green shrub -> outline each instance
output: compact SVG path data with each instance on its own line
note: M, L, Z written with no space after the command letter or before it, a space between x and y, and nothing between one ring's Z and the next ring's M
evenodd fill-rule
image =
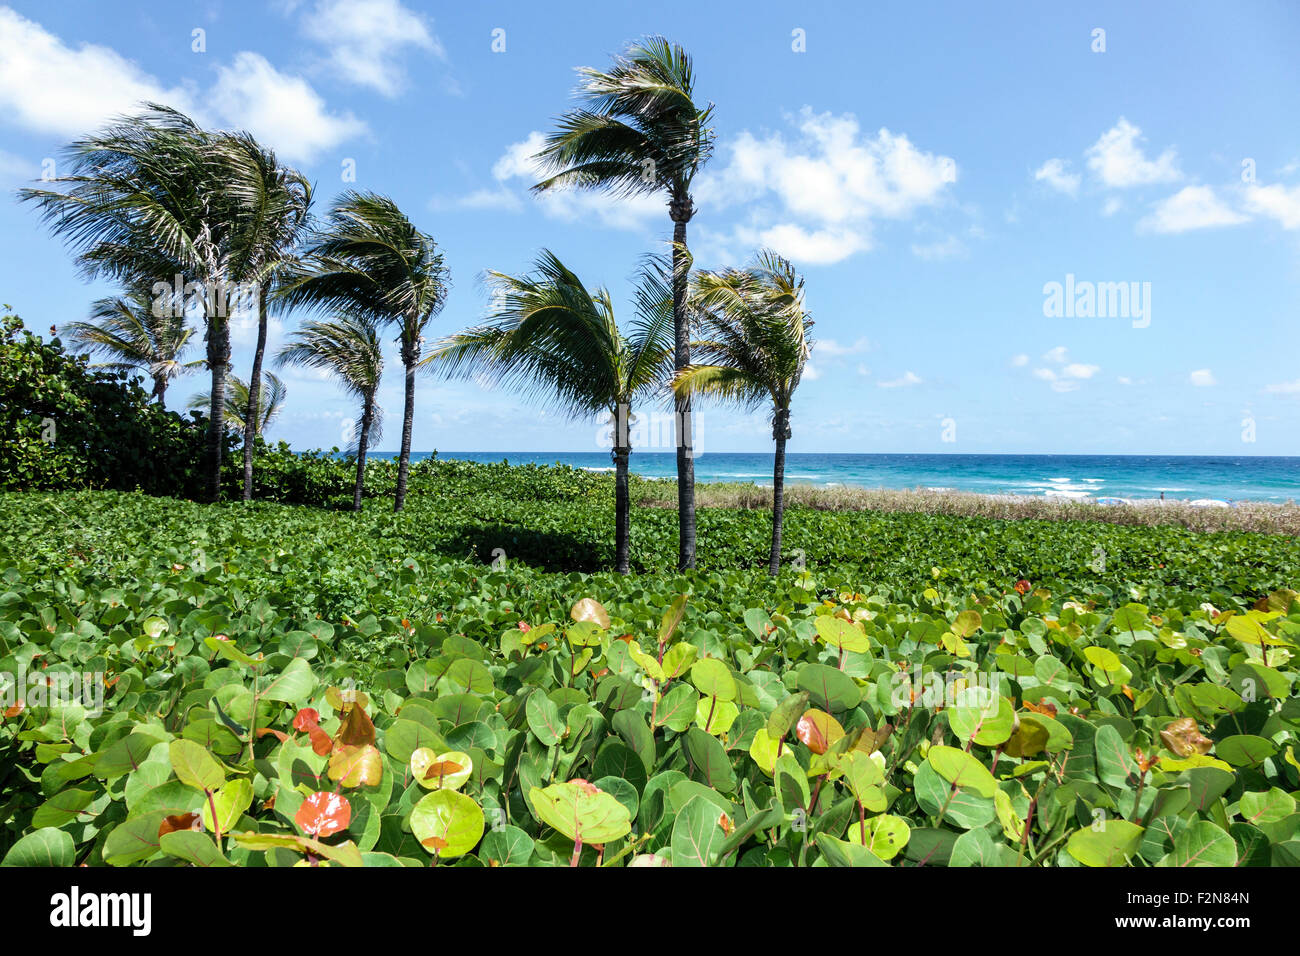
M138 382L126 376L90 369L86 358L67 354L57 336L47 343L26 329L16 315L0 317L0 475L0 489L24 490L78 488L139 489L154 495L189 495L198 488L203 455L204 424L192 418L183 418L156 405Z

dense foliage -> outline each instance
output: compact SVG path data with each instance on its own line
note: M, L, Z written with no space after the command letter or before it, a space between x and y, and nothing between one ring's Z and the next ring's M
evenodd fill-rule
M0 452L0 489L24 490L81 487L141 490L157 494L190 494L197 490L197 479L202 460L202 425L170 412L151 402L149 393L124 373L93 370L84 356L69 355L57 337L47 342L28 330L17 316L0 316Z
M792 510L786 533L807 567L768 579L764 514L702 511L705 571L620 576L581 571L605 565L612 551L611 504L594 475L437 462L400 515L373 501L359 516L272 504L208 506L112 493L0 496L0 671L30 675L26 704L6 704L0 726L0 843L7 863L340 864L935 865L1300 865L1295 647L1300 611L1290 590L1299 547L1288 537L1111 526ZM638 512L634 552L650 567L670 567L676 555L672 512ZM54 693L81 688L79 703Z

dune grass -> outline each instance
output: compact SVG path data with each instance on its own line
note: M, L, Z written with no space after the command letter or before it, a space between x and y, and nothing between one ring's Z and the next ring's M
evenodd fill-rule
M1151 500L1143 504L1105 505L1078 500L986 495L965 492L922 489L904 490L851 487L826 488L808 484L787 484L785 491L786 507L836 511L910 512L1015 520L1098 521L1116 524L1144 526L1175 525L1198 531L1247 531L1278 534L1300 534L1300 505L1245 502L1230 508L1196 507L1182 500ZM750 483L701 483L696 486L698 507L765 509L771 508L771 489ZM675 481L641 481L635 483L634 498L642 507L676 507Z

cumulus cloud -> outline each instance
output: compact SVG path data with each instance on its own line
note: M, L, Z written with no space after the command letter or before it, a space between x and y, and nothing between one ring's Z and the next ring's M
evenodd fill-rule
M1058 158L1051 158L1036 170L1034 174L1035 181L1043 182L1053 189L1071 197L1076 196L1081 182L1081 175L1068 171L1069 161Z
M219 66L215 85L204 93L191 85L168 86L110 48L90 43L72 46L34 22L0 6L0 115L17 125L39 132L68 137L86 135L114 118L139 111L143 102L158 102L182 110L201 123L249 130L289 160L310 160L321 151L366 131L365 124L350 114L333 113L305 79L278 71L261 54L239 52L228 65Z
M1138 228L1142 231L1169 234L1239 224L1249 218L1234 210L1218 197L1210 186L1188 186L1173 195L1156 203L1150 214L1139 221Z
M0 115L6 114L11 121L38 132L69 136L84 135L114 117L134 111L142 101L162 102L192 112L196 101L192 89L169 87L107 46L85 43L72 47L37 23L23 17L7 7L0 7Z
M863 133L854 115L818 114L807 106L791 119L795 130L758 135L746 130L720 150L713 167L698 177L695 190L696 203L713 211L739 210L744 216L725 229L697 233L711 248L724 249L767 247L801 264L831 264L873 247L872 226L879 219L904 219L920 208L940 203L957 175L955 160L918 149L907 136L880 129L874 136ZM636 229L666 216L666 199L659 194L621 199L590 190L562 189L533 197L547 215L567 220L594 219L606 225ZM544 145L543 133L535 131L507 147L491 169L496 189L479 190L464 197L435 200L440 204L492 206L503 209L522 209L524 191L544 175L534 156ZM935 257L960 252L951 240L931 247L916 247L917 254ZM520 198L517 204L508 200L506 193Z
M494 190L479 190L454 202L473 209L490 205L498 209L517 210L525 208L525 201L534 202L550 217L567 221L596 219L605 225L619 228L640 229L653 219L667 219L666 200L657 194L620 198L604 192L584 189L558 189L539 194L528 194L527 190L545 175L535 157L545 144L543 132L533 131L524 139L510 144L494 164L492 174L497 184Z
M1082 382L1092 378L1100 371L1100 367L1093 364L1069 361L1066 346L1057 346L1042 355L1044 361L1059 367L1038 366L1030 371L1035 378L1049 383L1053 391L1066 392L1077 390ZM1021 355L1014 358L1011 364L1019 366L1028 365L1028 357Z
M843 344L836 340L828 338L817 340L814 348L819 357L839 357L860 354L869 350L870 346L869 340L865 337L859 337L853 343Z
M1022 367L1028 364L1029 360L1029 356L1025 354L1019 354L1014 356L1010 360L1010 365L1014 367Z
M878 387L887 388L907 387L922 384L923 380L913 372L909 370L904 373L901 377L888 381L881 381L876 383Z
M1148 159L1139 143L1143 138L1138 127L1121 117L1115 126L1104 133L1085 153L1087 164L1103 185L1117 189L1150 184L1173 182L1181 178L1175 150L1169 147L1154 160Z
M1217 384L1217 380L1210 369L1206 368L1192 371L1189 375L1189 381L1193 386L1202 387L1213 386Z
M1300 378L1294 381L1267 385L1264 390L1271 394L1300 394Z
M350 113L335 114L328 111L323 100L303 78L280 72L263 57L253 52L242 52L236 55L231 65L219 68L217 81L210 94L210 102L221 115L238 119L239 125L272 146L286 157L293 160L311 160L321 152L366 131L366 125Z
M1253 186L1245 191L1245 207L1253 212L1277 220L1285 230L1300 229L1300 186L1287 187L1279 184L1264 186Z
M303 18L303 28L306 35L326 48L326 61L334 77L353 84L369 88L389 97L397 95L406 85L402 57L408 49L427 52L440 59L445 58L445 49L420 15L404 7L399 0L321 0Z
M881 129L873 136L865 133L853 114L816 113L807 105L793 118L794 134L743 132L728 146L729 162L700 176L698 201L716 208L757 206L771 226L750 231L760 242L793 259L816 264L831 264L872 247L872 226L879 219L904 219L919 209L939 203L958 176L953 158L921 150L905 135Z

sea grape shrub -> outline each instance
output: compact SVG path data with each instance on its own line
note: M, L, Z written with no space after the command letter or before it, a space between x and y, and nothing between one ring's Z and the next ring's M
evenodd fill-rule
M197 488L203 453L203 426L192 417L183 417L157 406L135 378L90 368L87 357L70 355L56 336L47 341L25 328L20 318L7 313L0 322L0 489L20 490L90 488L137 490L160 495L189 495Z
M356 535L332 538L320 513L288 510L274 540L261 542L238 510L175 503L170 523L137 498L135 524L110 514L112 534L152 542L153 557L106 567L89 554L52 547L46 512L6 511L8 543L0 548L0 671L39 674L23 703L0 707L0 798L9 809L1 839L7 865L762 866L1300 865L1297 663L1300 608L1293 590L1222 596L1182 609L1081 586L1057 593L1037 576L1022 594L1015 573L975 589L935 576L920 589L809 581L807 577L706 573L643 581L419 558ZM354 577L366 606L335 616L319 609L317 564ZM84 672L96 674L103 704L50 696Z

